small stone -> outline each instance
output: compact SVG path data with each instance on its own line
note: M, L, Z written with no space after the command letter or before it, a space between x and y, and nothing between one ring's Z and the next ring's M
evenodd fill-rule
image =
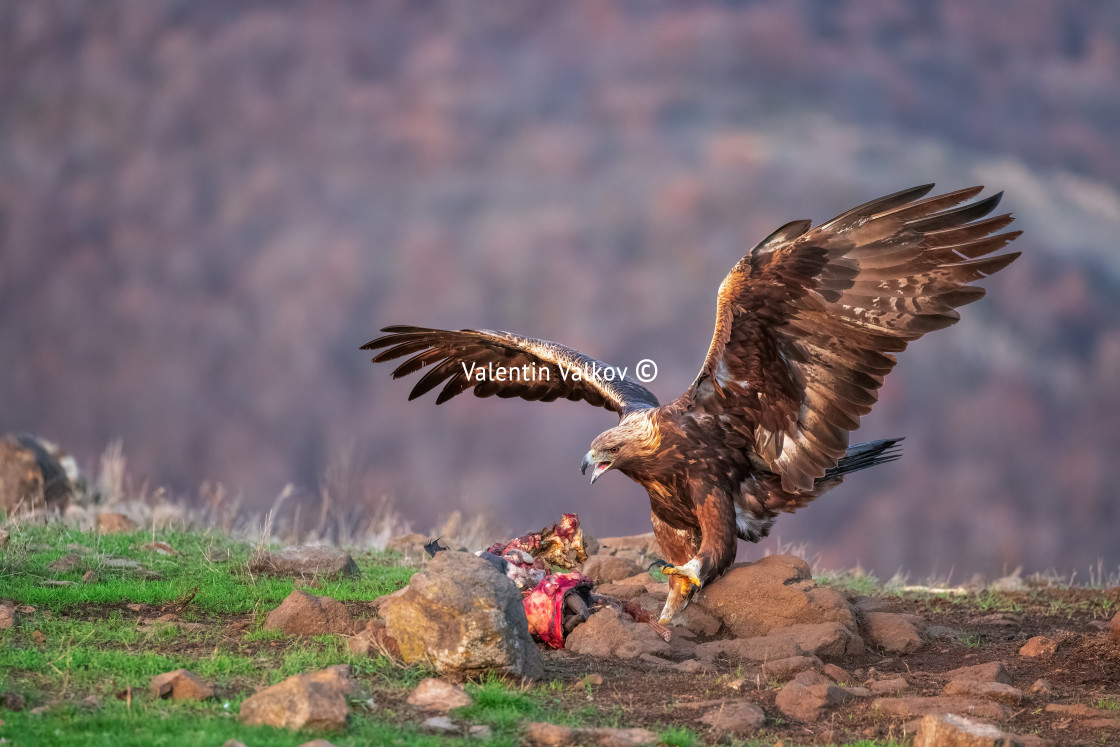
M810 669L821 669L822 665L821 660L815 656L794 656L763 663L762 672L765 677L781 680L789 679L801 672Z
M556 725L543 722L526 722L523 727L524 742L539 747L567 747L571 745L600 745L600 747L652 747L660 742L658 735L648 730L640 728L625 729L603 728L575 728Z
M26 699L22 694L14 692L5 692L0 698L4 708L11 711L22 711L26 706Z
M1006 747L1015 743L1009 735L994 726L953 714L931 714L923 717L915 734L914 747Z
M971 624L1004 627L1020 627L1022 623L1021 618L1015 615L1008 613L994 613L974 618L970 620Z
M985 698L1013 705L1019 705L1023 699L1023 693L1013 686L996 682L982 682L965 678L952 679L946 686L944 692L949 695L959 695Z
M452 709L470 705L472 700L462 687L438 678L428 678L421 681L409 696L406 702L411 705L421 710L447 714Z
M15 609L12 605L0 603L0 629L9 629L15 626L17 619L17 614Z
M222 747L247 747L246 745L238 740L232 738L223 743Z
M137 529L137 524L124 514L116 512L106 512L98 515L97 520L97 528L100 533L105 534L120 533L134 531Z
M81 557L73 553L69 553L59 558L48 565L47 569L52 572L59 573L69 572L80 566L82 562Z
M1120 647L1120 612L1117 612L1112 618L1109 629L1109 636L1112 642Z
M35 630L32 634L31 637L33 641L39 644L43 644L47 641L47 637L39 630Z
M99 564L103 567L125 569L136 569L140 567L140 563L138 561L128 558L119 557L111 555L102 555L97 558Z
M1044 710L1050 713L1056 713L1067 716L1086 717L1095 717L1104 715L1109 712L1084 704L1048 704Z
M1053 694L1052 686L1046 678L1038 678L1032 685L1030 689L1030 693L1041 697L1047 697Z
M930 697L914 696L895 697L879 698L872 704L873 708L885 713L898 716L923 716L931 714L953 713L1005 721L1012 713L1002 705L987 700L950 696L934 696Z
M869 688L857 686L845 687L846 692L853 698L866 698L871 697L874 695Z
M480 725L471 725L468 730L468 735L472 738L487 740L491 739L492 735L492 730L490 726L484 724Z
M157 554L169 556L178 556L180 553L167 543L161 541L145 543L139 549L157 553Z
M295 577L322 577L326 578L355 577L359 576L360 572L352 557L341 549L325 546L295 546L286 548L276 553L266 552L258 555L250 560L249 567L252 572Z
M1019 654L1024 657L1032 658L1045 657L1050 657L1057 651L1058 643L1052 639L1042 636L1036 636L1028 640L1019 650Z
M186 669L178 669L154 677L149 684L149 691L155 697L164 699L185 700L203 700L214 696L214 689L202 680L198 676Z
M435 717L430 717L421 723L421 728L436 732L444 732L453 731L457 728L450 718L446 716L439 716Z
M334 744L324 739L319 738L301 744L297 747L335 747Z
M910 685L903 677L896 677L891 679L879 680L870 684L869 688L872 693L878 695L892 695L903 691L909 689Z
M10 538L9 532L3 529L0 529L0 549L6 548L9 542Z
M789 683L778 692L775 703L780 710L789 717L808 722L819 720L828 708L845 703L850 697L846 690L835 685L825 676L818 672L810 670L800 673Z
M923 645L919 627L925 623L919 617L912 615L882 612L868 612L863 615L862 631L867 638L870 644L887 652L903 654L915 651Z
M707 712L699 721L707 725L718 734L730 734L737 737L749 737L759 730L765 723L766 717L763 710L750 702L742 701L735 702L729 701Z
M969 679L982 682L995 682L1010 685L1011 679L1004 664L998 660L981 664L967 666L958 668L945 673L944 676L951 680L962 679Z
M91 570L87 570L83 575L81 580L86 583L91 583L96 582L98 577L95 571Z
M837 683L849 683L853 681L852 674L840 666L831 663L823 666L822 671L823 673Z
M240 720L247 725L266 725L293 730L305 729L344 730L349 710L346 696L356 692L357 688L347 665L337 665L318 672L291 676L280 683L257 692L241 704Z
M277 630L290 635L350 634L352 625L349 613L341 602L326 596L316 596L300 590L293 590L289 596L276 608L269 613L263 625L264 630Z
M719 639L695 645L696 656L709 660L719 656L757 663L805 655L796 639L791 636L776 633L771 635L736 639Z

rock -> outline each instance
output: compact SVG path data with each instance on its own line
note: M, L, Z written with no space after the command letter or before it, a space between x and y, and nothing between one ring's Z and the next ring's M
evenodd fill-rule
M717 735L728 734L741 738L750 737L765 724L766 718L764 711L754 704L745 701L728 702L707 712L699 721L709 726Z
M153 696L164 699L185 700L203 700L214 696L214 689L190 671L185 669L178 669L154 677L149 684L149 691Z
M437 716L428 718L421 723L421 728L430 731L439 733L444 732L455 731L456 727L452 720L447 716Z
M488 725L483 724L479 725L473 725L468 728L468 736L478 739L485 740L490 740L492 737L492 728Z
M822 665L821 660L815 656L795 656L766 662L762 666L763 676L780 680L786 680L803 671L810 669L821 669Z
M987 700L948 696L906 696L879 698L872 704L873 708L888 714L900 716L921 716L946 713L963 714L997 720L1004 720L1010 717L1010 711L1001 705Z
M330 597L313 595L301 590L293 590L289 596L276 608L269 613L263 625L264 630L277 630L290 635L350 634L352 627L350 615L343 604Z
M120 557L112 555L99 555L97 561L101 566L109 568L126 569L136 569L140 568L140 563L134 559Z
M903 691L909 689L910 685L903 677L896 677L890 679L880 680L870 683L869 688L872 693L878 695L892 695Z
M712 659L718 656L757 663L803 655L804 653L794 638L788 635L777 634L769 636L762 636L751 638L729 639L720 639L695 645L695 654L703 659Z
M421 681L407 699L407 703L424 711L447 713L453 709L470 705L472 700L462 687L440 679L428 678Z
M356 683L352 680L348 665L337 665L314 673L295 675L276 685L261 690L243 702L240 711L240 720L247 725L266 725L293 730L306 729L344 730L349 711L346 696L357 692Z
M997 701L1011 705L1019 705L1023 699L1023 695L1021 691L1010 685L997 682L983 682L966 678L952 679L946 686L944 692L948 695L960 695L972 697L979 697Z
M1081 722L1080 724L1083 728L1099 731L1120 731L1120 718L1114 717L1091 718Z
M890 606L886 600L880 597L872 597L860 595L855 597L850 600L851 605L855 611L861 614L865 614L869 612L884 612L889 610Z
M915 735L914 747L1009 747L1018 743L1012 740L1011 736L994 726L956 715L943 713L926 715L922 719Z
M400 652L398 644L388 633L385 622L377 617L368 621L364 629L349 638L348 647L351 654L358 656L379 656L384 655L394 659L400 659Z
M106 512L97 515L97 529L99 533L104 534L122 533L134 531L138 528L135 522L127 516L122 513L116 512Z
M823 673L837 683L849 683L853 681L853 675L841 667L831 663L823 666L821 670Z
M140 546L138 549L154 552L161 555L172 556L176 556L181 554L167 543L160 541L156 541L154 542L150 542Z
M1049 638L1042 636L1037 636L1029 639L1018 651L1021 656L1030 658L1049 657L1053 655L1056 651L1058 646L1057 642Z
M823 658L836 658L848 655L858 655L864 653L864 640L839 622L824 622L813 624L797 624L777 631L772 635L788 635L793 637L803 652Z
M66 470L59 460L62 454L54 445L29 434L0 437L0 512L9 516L45 508L61 512L65 510L70 500L73 488Z
M851 698L864 698L873 697L873 693L869 688L857 686L845 687L845 690Z
M500 573L486 560L465 552L439 552L422 572L415 574L405 592L383 603L379 611L386 622L389 635L396 640L404 663L429 662L440 673L455 671L473 672L494 670L520 677L543 677L539 651L530 636L520 592L512 580ZM585 622L575 632L590 624Z
M1120 646L1120 612L1117 612L1113 617L1110 623L1109 632L1110 640L1116 645Z
M789 683L778 692L775 703L780 710L789 717L808 722L817 721L828 708L845 703L850 697L846 690L835 685L821 673L814 671L805 671L800 673Z
M627 615L615 608L608 606L594 613L587 621L575 628L565 641L565 648L572 653L583 654L599 657L614 656L621 658L636 658L643 654L669 655L671 646L648 624L635 622Z
M425 535L414 533L399 536L390 540L386 546L386 550L400 553L408 558L413 557L427 557L424 547L429 542L429 538Z
M1033 694L1042 697L1047 697L1053 694L1052 686L1046 678L1039 678L1031 685L1030 692Z
M994 661L986 663L962 667L947 672L943 675L951 680L964 679L969 679L981 682L995 682L1010 685L1011 679L1003 663L999 661Z
M523 727L524 743L541 747L566 747L573 745L608 747L651 747L660 743L658 735L648 730L639 728L626 729L604 728L573 728L541 722L526 722Z
M9 542L10 538L9 532L1 528L0 529L0 549L6 548Z
M976 617L969 621L973 624L1006 627L1020 627L1022 623L1019 617L1010 613L993 613L987 615Z
M923 643L920 633L920 629L924 622L921 618L912 615L883 612L867 612L862 615L861 631L871 645L890 653L906 654L920 649Z
M251 559L249 565L251 571L282 576L335 578L344 577L358 577L360 572L352 557L347 553L339 549L326 546L294 546L285 548L276 553L264 552Z
M0 629L9 629L14 627L17 621L17 612L13 606L5 603L0 603Z
M26 699L22 694L14 692L7 692L0 696L0 701L5 709L16 712L21 711L26 707Z
M681 612L674 616L672 623L674 629L681 628L706 637L711 637L718 633L721 627L721 622L708 612L694 605L690 605ZM655 618L659 617L668 593L646 593L635 596L626 595L626 599L632 599ZM603 594L602 589L607 587L599 587L598 593Z
M315 739L298 745L298 747L335 747L334 744L324 739Z
M743 638L762 636L793 625L837 622L852 631L856 629L854 613L843 595L831 589L818 588L812 580L808 565L801 559L786 555L764 557L757 562L733 567L727 574L713 582L698 593L692 603L714 615L733 636Z
M222 747L247 747L244 743L232 738L223 743Z
M1111 712L1084 704L1079 703L1077 704L1050 704L1045 707L1045 711L1051 713L1056 713L1067 716L1084 717L1099 717L1109 715Z
M643 568L636 562L628 557L605 555L591 555L583 565L582 572L598 584L609 583L627 578L642 572Z

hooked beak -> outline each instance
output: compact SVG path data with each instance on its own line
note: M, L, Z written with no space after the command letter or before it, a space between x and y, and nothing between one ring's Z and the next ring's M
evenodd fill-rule
M595 462L592 451L589 451L584 457L581 466L581 473L586 474L588 467L593 467L590 483L594 484L597 479L605 472L611 468L612 462Z

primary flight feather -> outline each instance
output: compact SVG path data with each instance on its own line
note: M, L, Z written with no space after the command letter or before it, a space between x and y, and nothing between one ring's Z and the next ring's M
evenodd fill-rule
M849 435L875 402L884 378L909 342L959 320L956 308L981 298L985 290L970 284L1008 266L1020 253L993 254L1021 233L998 233L1012 221L1010 214L984 219L998 204L1002 193L958 207L983 191L978 186L925 199L933 185L920 186L871 201L813 228L808 220L787 223L757 245L735 265L719 287L714 337L699 374L688 390L665 406L633 379L593 373L610 370L606 364L560 344L501 332L393 326L362 348L380 350L373 362L407 358L393 372L394 378L425 371L408 398L413 399L440 386L437 405L471 388L477 396L518 397L533 401L580 400L617 412L621 422L594 439L582 463L594 482L607 470L618 470L643 486L650 496L653 528L673 583L660 620L666 623L685 606L693 592L724 572L735 559L737 538L754 542L767 535L778 511L793 511L840 482L846 474L897 458L897 438L849 447ZM494 370L514 371L515 376L486 375Z

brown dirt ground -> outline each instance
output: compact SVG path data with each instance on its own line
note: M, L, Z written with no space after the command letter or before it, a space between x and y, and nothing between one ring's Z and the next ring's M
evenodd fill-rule
M1120 730L1086 726L1086 718L1043 711L1048 703L1114 704L1120 701L1120 647L1110 642L1103 622L1120 607L1120 587L1108 590L1052 589L999 593L994 605L978 608L975 596L954 598L919 596L888 598L889 611L919 614L933 625L951 629L956 636L930 639L919 651L908 655L887 655L869 648L864 655L831 661L853 674L850 685L862 685L874 667L879 678L902 674L912 683L905 695L939 695L946 681L940 674L965 665L1001 660L1026 699L1000 727L1015 733L1035 733L1058 744L1120 745ZM769 721L759 737L805 744L847 743L868 739L906 743L917 720L877 713L871 697L842 706L818 723L802 723L784 716L774 705L780 683L762 677L755 666L731 660L718 661L716 670L692 675L647 666L636 660L607 660L542 649L547 678L564 682L549 707L564 711L583 711L590 707L626 726L684 725L714 744L719 738L697 720L719 700L747 699L765 709ZM239 652L268 661L299 645L298 639L241 641L253 622L251 613L200 622L219 628L224 639L239 644ZM385 682L366 682L374 697L406 722L423 718L404 702L408 693ZM145 605L139 612L122 605L92 605L56 614L91 619L115 609L138 619L175 611L171 605ZM208 656L214 646L210 642L154 641L146 648L154 652L191 656ZM1021 658L1017 651L1031 636L1044 635L1059 641L1058 651L1048 659ZM1053 692L1045 698L1029 694L1032 683L1041 677L1048 680ZM373 607L369 603L347 603L354 618L370 618ZM600 673L604 681L589 694L581 681L589 673ZM995 625L980 619L1001 612L1012 620L1011 625ZM740 677L748 682L737 691L729 685ZM1107 716L1120 720L1120 710L1109 710Z

